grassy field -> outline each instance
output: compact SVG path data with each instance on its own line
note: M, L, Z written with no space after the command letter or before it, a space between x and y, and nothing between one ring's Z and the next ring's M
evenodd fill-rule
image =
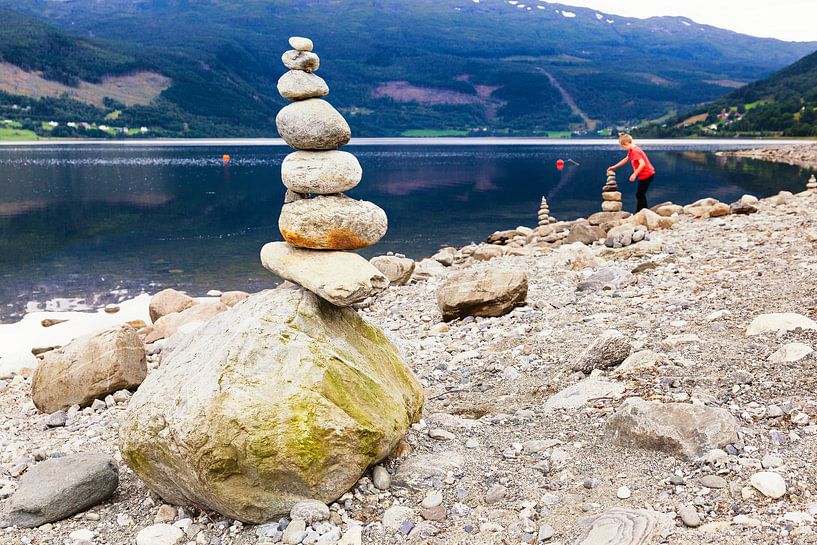
M33 131L16 128L12 128L0 127L0 141L15 141L34 140L38 140L39 138Z
M405 137L441 137L464 136L468 135L470 131L460 130L444 130L422 129L415 129L413 130L407 130L400 134Z

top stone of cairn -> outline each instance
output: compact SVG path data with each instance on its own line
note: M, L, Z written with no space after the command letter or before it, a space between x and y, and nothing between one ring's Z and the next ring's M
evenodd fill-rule
M289 38L289 44L294 50L307 52L311 52L313 49L313 43L311 39L303 37L294 36L294 37Z

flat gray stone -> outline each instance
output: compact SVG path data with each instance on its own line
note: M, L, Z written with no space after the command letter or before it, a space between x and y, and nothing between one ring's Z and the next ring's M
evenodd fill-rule
M9 501L8 508L2 526L11 525L26 528L32 528L65 519L100 503L112 495L118 486L119 478L116 462L109 456L94 454L78 454L70 456L46 460L34 466L20 479L19 487Z
M673 525L671 518L667 515L649 510L637 510L611 509L598 515L586 518L582 520L583 525L587 526L585 533L576 541L576 545L649 545L656 542L658 537L670 531Z
M588 378L564 389L548 398L544 405L545 410L555 410L559 409L572 410L580 409L588 403L591 399L602 398L616 398L622 395L625 390L625 386L621 383L592 378Z

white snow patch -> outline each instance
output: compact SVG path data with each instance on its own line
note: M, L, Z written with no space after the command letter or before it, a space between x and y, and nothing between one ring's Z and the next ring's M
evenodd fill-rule
M564 17L569 18L575 18L576 16L575 12L563 11L561 13Z
M688 27L692 26L691 23L690 23L686 21L682 21L682 25L683 24Z
M518 0L508 0L508 2L509 4L514 6L518 4L519 3Z
M606 22L609 24L614 24L615 22L615 20L610 19L606 19Z
M544 10L545 8L544 6L538 5L536 7L541 10Z
M596 20L601 20L605 17L602 14L598 13L596 13L595 16L598 19Z
M479 4L480 2L480 0L472 0L473 2L474 3Z

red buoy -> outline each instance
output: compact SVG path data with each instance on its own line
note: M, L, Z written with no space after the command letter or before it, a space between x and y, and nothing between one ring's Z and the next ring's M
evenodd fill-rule
M225 163L229 163L231 159L230 155L226 154L225 153L222 157L223 162Z
M562 159L558 159L556 162L556 166L559 171L563 170L565 163Z

